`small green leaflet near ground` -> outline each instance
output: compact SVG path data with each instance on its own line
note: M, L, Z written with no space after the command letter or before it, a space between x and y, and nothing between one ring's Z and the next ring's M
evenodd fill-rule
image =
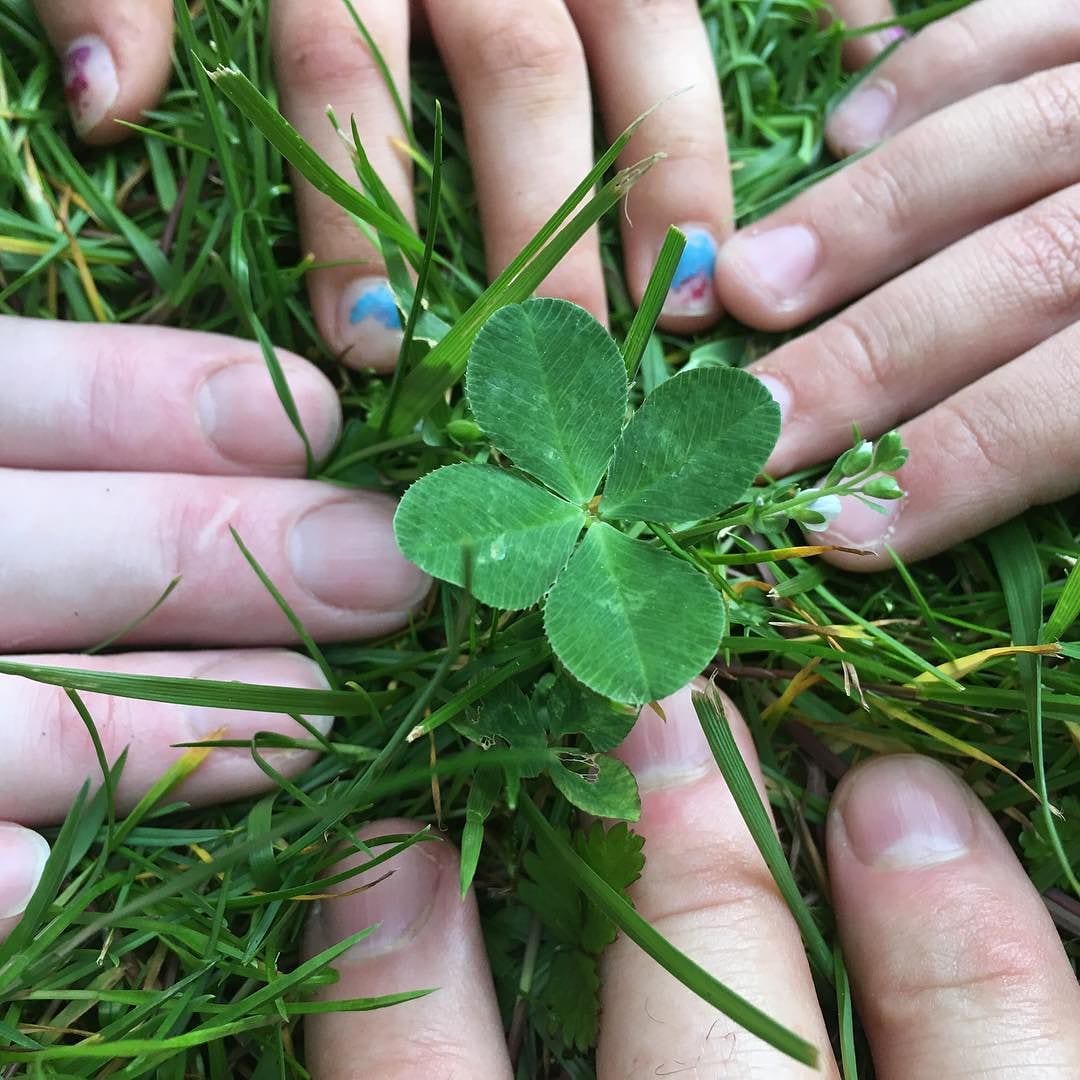
M535 299L498 310L477 336L468 361L466 387L469 404L479 427L520 472L478 462L446 466L420 479L404 496L394 521L398 542L405 555L435 577L470 586L477 599L494 607L520 610L546 598L545 629L552 648L569 671L590 689L616 700L640 704L672 693L697 674L714 655L725 624L722 598L704 573L652 541L628 535L642 523L690 525L738 502L763 467L779 435L780 413L768 391L748 373L724 367L702 368L676 375L658 387L625 425L629 391L623 358L613 337L582 308L562 300Z

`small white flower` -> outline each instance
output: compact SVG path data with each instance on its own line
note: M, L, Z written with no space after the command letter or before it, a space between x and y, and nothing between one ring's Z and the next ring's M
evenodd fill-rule
M842 507L840 499L836 494L822 496L808 504L806 509L818 513L824 517L824 522L820 523L803 522L803 526L806 530L814 532L821 532L826 530L831 522L840 515ZM811 494L819 489L814 488L806 489L805 494Z

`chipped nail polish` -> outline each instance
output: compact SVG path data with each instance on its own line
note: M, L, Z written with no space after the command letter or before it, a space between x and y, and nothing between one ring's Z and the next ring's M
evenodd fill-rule
M353 281L345 290L342 296L339 324L340 335L348 350L343 361L353 367L369 366L383 371L394 366L402 340L402 323L394 295L387 280L380 277L364 277Z
M686 236L686 243L675 272L663 310L665 315L688 316L712 315L719 308L714 286L717 243L709 231L699 226L681 226Z
M119 89L116 67L109 48L101 38L95 35L84 35L71 42L63 57L64 90L70 114L77 132L82 134L96 127L106 115L116 100Z

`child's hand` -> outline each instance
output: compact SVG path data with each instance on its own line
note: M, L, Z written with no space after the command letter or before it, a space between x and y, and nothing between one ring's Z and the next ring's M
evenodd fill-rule
M491 275L503 269L590 169L593 159L591 73L607 131L614 136L641 113L681 90L638 134L625 165L662 150L668 157L635 187L624 225L629 285L640 296L669 224L691 227L693 267L669 305L668 326L699 329L718 313L712 275L717 243L731 228L731 199L723 117L713 56L694 0L497 0L427 0L412 7L418 29L434 38L461 105ZM353 116L370 160L399 204L412 215L411 161L400 145L406 131L379 69L341 0L274 0L270 7L274 61L284 114L340 173L355 182L349 151L331 129L325 111L330 104L346 132ZM90 142L112 142L127 133L114 119L134 120L156 101L168 77L172 0L36 0L37 9L64 64L67 93L77 127ZM401 334L382 267L348 215L302 181L297 190L303 245L321 262L346 261L350 264L308 274L315 321L328 342L349 364L392 367ZM409 100L410 4L405 0L355 0L355 7L383 55L407 109ZM593 231L557 266L541 291L579 302L603 319L607 308L597 237Z
M880 286L820 327L764 358L753 370L768 377L784 409L784 431L770 467L779 474L818 462L850 445L852 422L870 437L899 424L912 458L899 478L909 495L883 515L851 505L829 531L835 542L877 550L878 558L842 557L854 569L887 566L886 543L908 559L929 555L1036 505L1066 497L1080 486L1080 164L1080 53L1075 3L1064 0L1029 5L1007 0L982 0L904 42L835 110L827 133L838 153L850 153L884 140L880 148L740 233L721 250L717 286L726 309L751 324L770 329L792 328Z
M305 480L303 446L283 413L257 346L223 336L147 327L103 327L0 318L5 360L0 413L0 653L73 652L99 644L147 612L175 577L180 582L164 604L120 643L184 649L103 656L48 656L42 662L135 673L320 688L326 683L312 661L279 647L296 639L285 617L245 561L228 530L235 528L313 635L324 641L380 634L399 628L427 590L427 579L399 555L391 531L392 500ZM61 820L84 781L101 782L93 744L63 689L0 675L4 751L0 756L0 936L25 904L44 844L19 827ZM172 744L209 737L218 729L237 740L265 730L310 739L288 716L182 707L86 694L109 761L130 748L117 796L129 808L182 751ZM337 395L323 375L299 357L281 353L282 364L316 455L329 451L341 426ZM226 750L214 752L183 786L182 797L197 802L239 797L269 783L248 752ZM295 774L311 760L304 752L269 751L279 767Z
M828 871L844 956L879 1078L933 1080L943 1076L1080 1076L1080 989L1047 910L990 814L950 769L924 758L899 754L863 764L840 783L827 819ZM635 770L642 788L642 817L634 829L645 838L645 871L630 892L638 911L668 939L736 992L819 1048L822 1071L813 1074L741 1030L674 980L623 935L603 956L598 1074L602 1080L672 1076L837 1077L838 1073L798 928L775 887L713 760L686 692L664 701L664 720L647 708L618 754ZM418 842L384 866L335 886L343 895L323 903L309 925L309 954L377 923L373 933L334 962L341 980L321 991L323 999L343 999L438 987L431 996L377 1012L327 1012L306 1020L307 1063L316 1080L434 1076L486 1080L513 1076L473 897L460 898L456 857L447 843ZM729 704L728 715L763 798L764 787L749 734ZM368 825L364 837L410 834L417 826L405 820ZM568 1000L592 1000L594 987L559 986Z

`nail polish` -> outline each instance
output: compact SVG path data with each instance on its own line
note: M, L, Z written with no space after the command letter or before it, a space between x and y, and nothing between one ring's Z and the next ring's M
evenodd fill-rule
M106 115L117 99L119 88L116 68L109 48L98 35L84 35L71 42L63 57L64 92L75 129L82 134L96 127Z
M681 227L686 236L686 243L675 271L663 309L664 315L681 316L698 316L711 315L719 309L714 287L717 246L716 241L709 231L699 226L686 225Z
M344 291L340 302L339 321L339 335L347 350L342 361L353 367L372 367L378 370L387 370L395 366L402 339L402 322L394 295L386 278L370 276L356 279Z

